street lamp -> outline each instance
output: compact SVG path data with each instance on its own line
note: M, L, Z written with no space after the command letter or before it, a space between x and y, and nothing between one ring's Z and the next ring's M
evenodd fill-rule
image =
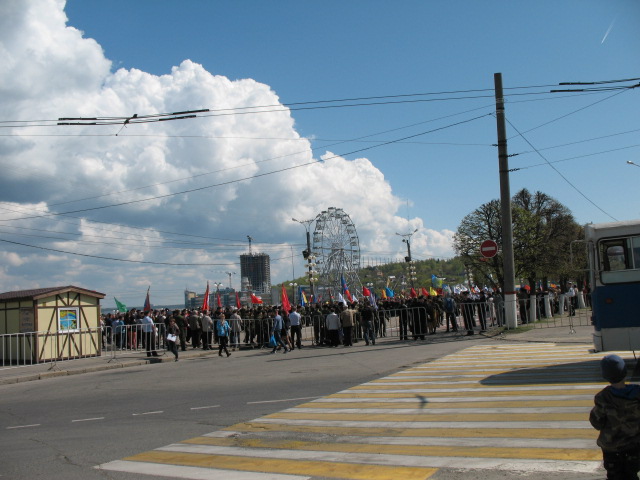
M407 263L411 261L410 240L413 235L418 231L417 227L413 232L404 234L401 234L396 232L396 235L403 237L402 241L407 244L407 252L408 256L404 258Z
M630 165L637 166L635 167L640 167L640 165L637 164L632 161L628 160L626 163Z
M409 265L409 279L411 283L411 286L414 287L417 280L417 275L416 271L415 262L414 260L410 260Z
M313 275L317 273L312 269L316 264L314 261L316 257L313 254L311 250L310 229L310 224L316 220L314 219L300 221L292 217L292 221L299 223L305 227L306 235L307 249L303 251L303 257L307 260L308 274L308 278L310 286L311 294L312 298L315 298L315 290L314 285L318 279Z
M219 290L222 285L223 287L223 283L221 282L214 282L213 284L216 288L216 302L218 302L220 299L220 294ZM216 305L217 306L222 306L217 303L216 304Z
M297 283L293 282L288 285L292 287L292 296L293 304L296 305L295 297L296 293L295 289L298 285Z

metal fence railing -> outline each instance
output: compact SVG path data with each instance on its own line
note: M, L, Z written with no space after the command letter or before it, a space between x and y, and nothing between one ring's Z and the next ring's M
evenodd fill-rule
M101 353L100 337L103 331L99 328L87 328L59 331L43 331L22 333L4 334L0 335L0 368L6 368L32 365L42 363L50 363L54 364L59 361L97 356Z
M144 330L144 326L139 324L127 325L106 326L102 328L101 344L103 355L113 358L117 358L120 352L141 352L152 351L164 353L167 349L166 331L166 327L164 323L156 323L154 331L148 334Z
M524 298L518 299L518 310L521 323L529 323L533 324L534 328L543 328L566 327L573 331L573 326L588 326L592 325L591 317L592 313L591 308L585 304L581 297L567 297L563 295L554 296L544 295L533 295L528 298Z

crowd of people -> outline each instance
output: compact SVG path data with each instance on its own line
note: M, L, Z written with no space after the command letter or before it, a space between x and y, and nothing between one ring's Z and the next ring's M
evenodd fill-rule
M356 302L327 302L320 304L295 305L287 312L280 306L255 305L238 309L234 307L219 307L212 310L192 309L172 310L162 309L145 312L135 309L121 313L110 313L102 316L103 344L112 343L115 349L145 349L148 356L157 355L158 344L165 345L178 361L179 352L188 348L210 350L217 346L219 355L230 356L232 351L242 346L255 348L271 346L273 352L280 350L286 352L303 347L303 328L312 345L335 347L341 345L348 347L361 340L367 345L375 345L377 338L394 335L401 340L423 339L444 327L446 332L464 330L470 335L478 325L482 332L490 326L500 324L493 303L494 295L486 296L484 292L476 296L464 292L459 295L388 299L372 303L366 298Z
M499 292L465 291L458 294L383 299L373 302L366 298L353 302L329 302L293 306L288 312L281 306L253 305L249 307L219 307L213 310L191 309L174 310L162 309L145 312L134 309L127 312L106 314L101 319L103 330L103 344L110 342L117 349L145 349L148 356L157 355L158 345L164 345L178 360L180 352L188 348L210 350L217 348L220 356L224 354L228 357L239 347L270 347L274 353L279 350L285 353L303 346L303 340L310 341L312 345L336 347L340 345L348 347L361 340L367 345L375 345L377 337L396 336L401 340L422 339L439 331L466 332L466 336L485 331L492 326L503 326L504 302ZM543 301L545 292L537 292L533 295L521 288L518 298L520 323L530 323L531 302L537 301L536 316L546 315L547 304L553 315L560 309L559 295L551 291L548 302ZM574 285L569 285L564 305L570 316L576 312L578 291Z

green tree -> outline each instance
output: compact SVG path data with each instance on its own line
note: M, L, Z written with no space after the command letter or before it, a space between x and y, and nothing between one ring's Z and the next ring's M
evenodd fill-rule
M513 242L516 278L524 278L533 289L537 280L545 280L550 277L562 280L564 276L574 273L570 260L571 242L581 237L581 228L575 221L569 209L553 198L539 191L531 194L526 188L513 195L512 201ZM463 219L454 237L454 247L457 253L462 256L478 283L484 283L502 286L504 281L503 268L503 260L501 252L488 261L479 255L479 246L483 240L492 239L502 246L502 233L500 219L500 202L495 199L481 206ZM496 279L488 283L487 279Z
M500 202L496 199L482 205L472 212L464 217L454 236L454 248L462 260L467 271L478 281L482 279L481 283L485 283L495 288L504 284L504 277L502 265L502 256L500 252L491 259L485 259L480 253L480 245L484 240L491 239L497 242L500 247L502 243L502 233L500 221Z

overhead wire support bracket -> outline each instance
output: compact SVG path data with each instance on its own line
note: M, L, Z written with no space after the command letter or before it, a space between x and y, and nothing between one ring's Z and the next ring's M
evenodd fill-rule
M196 114L209 112L209 109L199 109L195 110L181 111L169 113L142 115L135 114L129 117L62 117L58 119L57 125L65 126L100 125L120 125L124 126L139 123L151 123L155 122L177 120L197 118Z

